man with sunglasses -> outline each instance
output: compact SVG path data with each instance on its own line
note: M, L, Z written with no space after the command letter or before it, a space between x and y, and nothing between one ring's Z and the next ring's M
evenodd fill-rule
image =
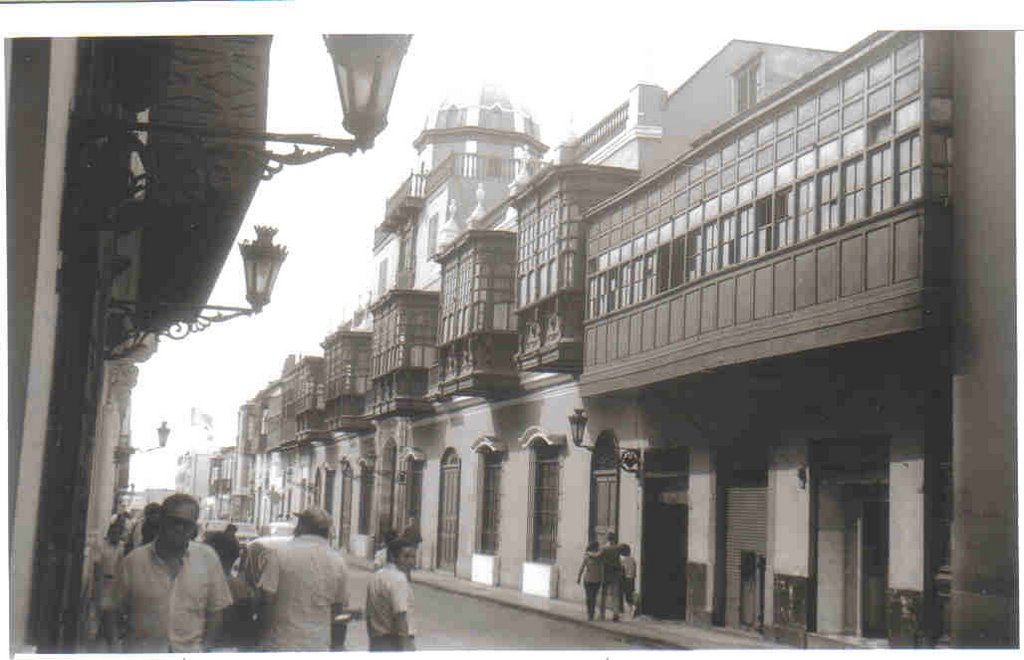
M158 531L154 541L134 550L123 560L116 590L122 608L127 612L128 630L126 652L202 652L214 646L220 636L223 611L233 601L217 554L210 546L193 542L200 508L197 501L187 494L177 493L165 499L162 505Z

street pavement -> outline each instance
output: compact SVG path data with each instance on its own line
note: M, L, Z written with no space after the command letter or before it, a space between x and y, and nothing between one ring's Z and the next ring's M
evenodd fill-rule
M414 573L414 624L417 650L557 650L588 649L617 650L649 648L629 641L612 633L471 597L439 590L416 582ZM350 569L350 607L364 610L366 586L371 574L363 570ZM352 651L364 651L369 649L365 621L360 620L349 625L345 649Z

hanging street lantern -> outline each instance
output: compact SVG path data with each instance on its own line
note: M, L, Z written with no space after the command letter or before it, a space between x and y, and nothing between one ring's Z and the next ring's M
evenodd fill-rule
M574 414L568 418L571 431L571 437L573 444L577 447L583 447L584 433L588 419L584 409L575 409Z
M265 305L269 303L272 291L282 264L287 256L287 249L283 246L274 244L273 239L278 229L266 226L255 226L257 237L255 241L243 241L238 245L243 259L246 287L246 299L251 306L254 313L259 313Z
M324 41L333 61L337 83L343 109L343 127L355 137L356 144L362 149L371 148L376 137L387 125L387 114L402 61L411 39L411 35L324 35Z
M162 421L160 426L156 429L158 436L158 444L159 448L163 448L166 446L170 432L170 427L168 427L166 421Z

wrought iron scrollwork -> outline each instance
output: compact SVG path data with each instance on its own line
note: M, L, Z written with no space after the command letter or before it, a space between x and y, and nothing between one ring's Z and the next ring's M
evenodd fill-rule
M253 309L219 306L200 306L161 304L154 309L140 310L133 302L119 301L112 301L109 306L110 311L122 319L123 325L120 335L121 341L108 352L107 359L114 359L128 354L145 343L149 337L157 336L179 341L190 335L207 329L213 325L242 316L250 316L255 313ZM165 325L157 320L160 315L176 314L178 318L172 320Z
M78 149L69 165L77 171L69 180L69 185L88 193L71 198L94 207L83 217L96 217L115 230L121 208L150 195L174 203L203 203L215 191L230 185L239 165L257 172L262 180L270 180L286 166L307 164L337 153L351 154L363 147L354 140L327 138L311 134L279 134L187 124L128 122L111 119L89 119L77 118L73 126L73 139ZM292 151L283 153L267 148L268 144L291 145ZM163 139L153 140L155 135L167 136ZM111 171L124 174L111 177Z
M636 474L640 471L642 464L641 452L637 449L630 448L620 450L618 460L619 466L623 471Z

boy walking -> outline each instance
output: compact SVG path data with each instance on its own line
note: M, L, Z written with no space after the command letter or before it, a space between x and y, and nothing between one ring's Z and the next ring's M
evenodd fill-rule
M373 574L368 585L365 608L370 651L415 651L412 623L413 597L407 573L415 562L415 547L404 539L398 538L391 541L387 547L387 564Z

